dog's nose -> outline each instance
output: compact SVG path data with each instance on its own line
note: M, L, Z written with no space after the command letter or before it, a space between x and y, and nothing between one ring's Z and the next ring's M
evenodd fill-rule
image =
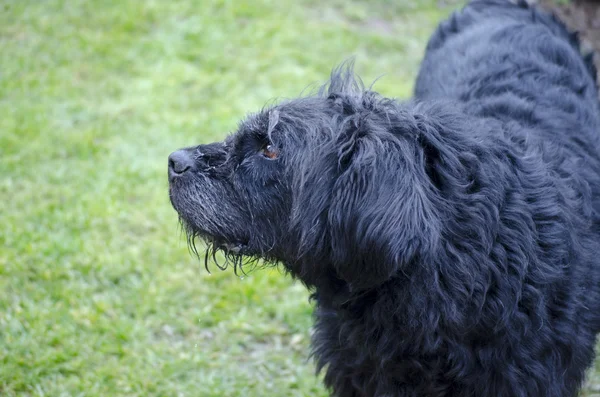
M193 157L190 152L184 149L182 149L171 153L168 159L169 168L169 172L175 174L180 175L191 169L194 165L194 161Z

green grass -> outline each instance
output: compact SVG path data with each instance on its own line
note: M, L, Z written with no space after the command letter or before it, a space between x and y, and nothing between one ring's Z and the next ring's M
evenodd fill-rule
M237 120L271 100L299 95L310 84L323 82L334 65L355 54L358 71L367 83L383 75L375 87L387 96L408 97L426 40L434 25L457 4L440 8L435 1L322 1L113 0L6 0L0 3L0 396L326 396L307 354L312 313L305 290L275 270L255 272L242 279L230 271L207 274L198 260L189 254L167 195L166 160L172 149L218 139L235 128Z

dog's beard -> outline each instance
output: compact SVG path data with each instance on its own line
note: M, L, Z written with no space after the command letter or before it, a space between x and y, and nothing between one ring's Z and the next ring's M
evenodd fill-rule
M204 262L204 267L209 274L211 261L219 270L225 270L229 267L233 267L235 275L246 275L246 272L255 268L260 264L267 264L260 256L251 253L247 245L240 243L233 243L227 242L222 239L200 231L189 224L185 219L180 216L179 220L184 233L185 233L189 251L195 256ZM199 244L204 245L204 250L199 249Z
M218 197L231 197L232 193L226 187L200 175L184 180L177 180L170 185L169 194L172 205L178 213L181 227L186 236L189 251L195 256L204 261L205 268L210 273L209 263L212 261L219 269L224 270L230 266L234 268L235 273L243 272L257 263L259 258L252 254L247 244L247 239L234 236L238 234L224 226L228 224L245 224L240 220L235 218L233 214L237 213ZM204 252L199 245L205 245Z
M251 220L243 220L232 204L222 200L216 200L214 193L209 197L192 193L189 186L185 186L182 190L171 191L171 200L179 215L179 220L182 230L185 234L190 253L204 262L205 269L210 273L210 267L211 261L220 271L232 266L235 274L239 276L257 268L275 265L278 261L269 254L275 243L263 244L272 240L271 236L262 235L256 230L252 230ZM215 192L206 186L203 190L198 190L194 186L193 191ZM234 194L228 195L224 194L223 197L235 196ZM250 229L245 231L243 224Z

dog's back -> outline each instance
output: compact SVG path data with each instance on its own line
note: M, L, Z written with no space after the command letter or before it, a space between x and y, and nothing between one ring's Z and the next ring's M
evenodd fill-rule
M445 21L440 24L430 39L416 84L415 91L416 96L422 98L432 98L445 97L466 100L475 83L481 84L501 78L503 84L511 85L512 81L507 81L506 77L520 78L517 74L509 75L510 67L517 68L520 74L528 74L534 70L522 70L527 65L549 77L564 77L565 71L572 80L575 74L579 75L573 81L562 82L575 91L585 90L588 98L597 98L596 89L596 70L591 53L581 57L578 34L569 32L563 23L554 16L529 6L522 0L515 4L505 0L474 0L462 10L453 14ZM528 58L524 65L519 56ZM521 52L525 48L532 52ZM469 81L464 80L465 75L469 77Z
M419 100L444 99L463 104L465 111L473 115L499 119L506 124L514 142L535 142L543 148L549 162L556 162L557 158L565 157L582 163L581 175L588 183L592 193L595 212L600 214L600 118L595 68L592 55L581 56L578 34L570 33L556 17L529 6L522 0L515 4L505 0L475 0L440 25L430 40L415 87L415 95ZM600 232L600 217L595 214L597 228Z
M467 103L471 112L480 115L502 115L507 120L515 120L527 125L540 126L540 121L564 122L565 126L549 124L549 130L564 128L573 129L573 121L581 124L587 145L594 144L597 148L599 125L597 91L595 79L596 72L591 55L584 57L580 54L579 41L576 34L571 34L557 18L535 8L531 8L523 1L516 5L504 0L476 0L441 24L430 40L416 84L415 95L422 99L434 99L445 98Z

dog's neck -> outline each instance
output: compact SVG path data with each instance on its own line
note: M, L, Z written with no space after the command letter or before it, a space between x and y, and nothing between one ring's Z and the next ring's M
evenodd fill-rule
M354 289L347 283L337 278L335 283L330 281L321 285L313 287L314 292L312 297L319 305L333 309L337 311L350 311L355 312L370 306L371 303L375 305L378 297L387 290L387 285L394 284L394 291L398 286L398 280L395 276L387 282L375 288L365 289Z

